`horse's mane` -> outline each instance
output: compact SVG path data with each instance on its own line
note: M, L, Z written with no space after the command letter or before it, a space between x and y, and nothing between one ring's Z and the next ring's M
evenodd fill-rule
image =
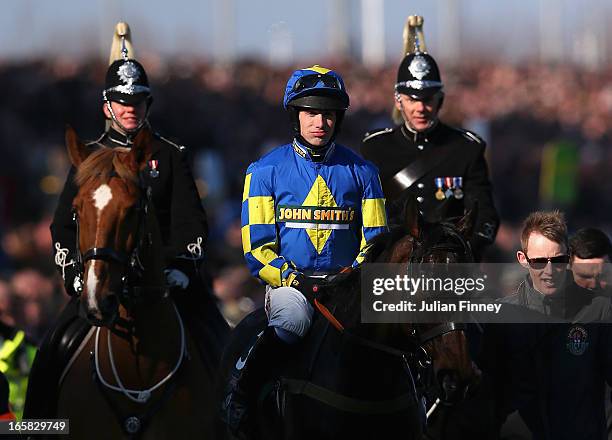
M438 246L448 249L461 255L471 252L465 246L467 241L460 239L460 234L453 223L449 222L430 223L420 220L420 230L419 237L413 237L417 240L418 246L413 252L420 252L421 254ZM350 317L347 313L354 309L354 303L360 299L360 292L353 289L358 286L362 268L361 265L351 271L345 276L341 275L329 285L326 291L330 305L335 305L339 315L346 319ZM363 263L383 263L388 262L389 252L397 242L408 235L405 227L401 225L392 225L388 231L380 234L373 238L368 247ZM359 318L358 315L352 318Z
M136 183L138 182L137 174L122 160L131 149L118 147L114 148L100 147L89 155L78 167L75 179L77 186L80 186L90 179L94 178L100 180L104 183L108 183L109 179L113 176L113 172L125 181L130 181Z

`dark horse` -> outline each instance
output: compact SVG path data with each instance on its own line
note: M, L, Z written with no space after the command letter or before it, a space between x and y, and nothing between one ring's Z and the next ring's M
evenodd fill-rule
M82 311L95 326L89 332L63 372L59 385L56 417L70 419L70 437L80 439L112 439L129 438L152 439L183 438L212 438L214 370L208 367L182 315L169 294L163 273L161 236L151 196L151 189L144 184L141 173L147 162L151 136L149 130L140 130L131 149L117 148L100 148L92 151L78 140L73 130L68 128L66 137L69 156L77 171L78 193L73 202L77 223L78 248L84 275L84 288L80 301Z
M441 380L452 375L455 387L469 384L477 380L478 373L470 359L465 334L452 323L432 324L365 324L361 322L361 277L359 269L336 275L322 285L322 298L314 303L321 313L316 313L309 333L295 348L289 359L278 359L281 366L271 383L261 384L261 390L251 403L255 413L249 435L252 439L331 439L346 438L365 439L396 438L399 431L404 439L421 439L425 420L424 407L417 392L414 379L421 370L427 370L432 360L436 376ZM368 254L368 262L405 264L407 271L414 262L468 262L472 257L465 238L468 234L473 216L467 215L456 226L448 224L419 225L415 203L409 202L405 209L405 223L376 238ZM267 325L265 313L259 310L245 318L236 328L221 363L222 372L227 376L249 340ZM220 423L219 435L228 435Z

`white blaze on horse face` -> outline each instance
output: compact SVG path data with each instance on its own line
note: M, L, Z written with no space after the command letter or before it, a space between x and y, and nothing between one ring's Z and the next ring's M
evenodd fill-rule
M98 262L94 260L90 264L87 276L87 299L89 310L94 311L99 311L96 299L96 293L99 281L95 272L95 267ZM112 190L107 184L103 184L93 191L92 197L97 211L97 221L99 222L102 210L107 206L112 199ZM100 231L96 231L95 245L99 247L98 239L98 235Z
M96 292L98 281L95 271L95 266L97 262L95 261L91 261L87 275L87 298L88 306L89 310L93 310L98 311L97 303L96 298Z
M93 192L93 198L95 206L98 210L98 216L103 209L109 203L112 198L112 193L111 188L106 184L104 184L99 187Z

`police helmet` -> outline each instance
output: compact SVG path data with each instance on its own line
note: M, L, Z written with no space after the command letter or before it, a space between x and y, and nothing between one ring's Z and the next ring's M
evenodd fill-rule
M144 68L137 60L127 58L114 61L107 70L103 95L105 101L114 101L126 105L135 105L145 100L150 101L151 97L150 89L147 75Z
M427 53L421 52L415 52L404 57L399 67L397 77L397 82L395 86L395 91L419 100L428 99L443 89L443 84L441 80L440 72L436 62L432 56Z

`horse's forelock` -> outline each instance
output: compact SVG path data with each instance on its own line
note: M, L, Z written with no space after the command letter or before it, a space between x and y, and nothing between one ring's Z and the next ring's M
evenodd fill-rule
M135 170L131 169L124 159L129 153L130 149L101 147L89 155L85 161L78 167L75 179L77 186L81 187L84 183L93 178L102 183L108 183L113 171L115 171L119 177L126 181L137 182L137 174Z
M113 165L116 172L119 177L126 181L134 183L138 183L138 179L136 165L137 164L131 163L132 159L130 158L129 153L118 154L116 153L113 159Z

